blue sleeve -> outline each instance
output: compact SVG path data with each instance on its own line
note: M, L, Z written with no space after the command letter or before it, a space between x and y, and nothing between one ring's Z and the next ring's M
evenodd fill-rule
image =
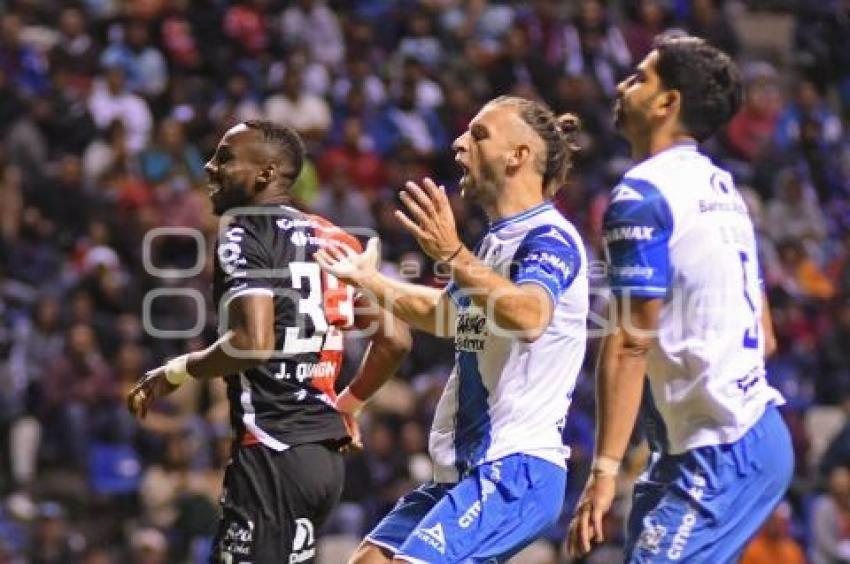
M655 186L648 181L625 178L613 191L604 219L604 236L611 288L615 295L629 294L637 297L656 298L666 296L670 281L669 241L673 230L673 217L668 203Z
M581 268L581 252L577 241L564 229L549 224L530 230L518 247L511 263L510 278L515 284L534 283L545 288L556 303L563 292L569 288Z

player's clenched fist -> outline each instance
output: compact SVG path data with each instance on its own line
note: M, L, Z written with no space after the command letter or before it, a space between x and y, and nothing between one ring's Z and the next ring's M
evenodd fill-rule
M128 394L127 399L128 408L133 415L139 418L144 418L151 403L155 400L169 394L175 390L178 386L170 383L166 377L165 366L162 366L146 373L133 387Z

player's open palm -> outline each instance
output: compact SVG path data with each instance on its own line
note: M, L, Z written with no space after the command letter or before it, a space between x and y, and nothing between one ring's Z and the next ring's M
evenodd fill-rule
M421 186L411 181L407 182L405 189L399 195L407 210L408 215L398 209L395 214L400 223L413 235L424 252L435 261L445 261L456 255L462 244L457 234L456 224L450 203L444 189L437 186L431 179L427 178L422 181Z
M322 269L347 284L355 286L361 286L361 282L377 272L380 256L378 239L373 237L368 242L365 249L362 253L358 253L345 246L327 245L314 254L314 259Z
M605 541L602 524L603 519L612 506L616 493L616 478L612 476L593 473L589 479L577 507L570 527L568 539L568 548L571 555L575 557L583 556L590 552L593 543L601 543Z
M128 394L127 401L128 408L133 415L141 419L145 417L152 402L173 392L178 387L168 381L165 374L165 366L147 372L133 387Z

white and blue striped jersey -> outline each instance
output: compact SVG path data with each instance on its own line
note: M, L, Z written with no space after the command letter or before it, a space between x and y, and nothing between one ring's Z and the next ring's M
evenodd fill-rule
M429 442L437 482L456 482L475 466L516 453L533 455L565 467L569 451L563 443L561 436L570 400L585 353L588 304L587 260L580 236L572 225L547 202L513 217L494 222L476 250L476 256L489 267L518 284L537 284L546 289L555 305L552 320L542 336L533 342L521 339L496 326L483 309L473 303L468 292L451 283L446 289L457 307L456 332L456 363L437 407Z
M761 417L768 403L783 404L782 396L765 381L764 340L760 325L762 297L754 229L745 205L729 173L715 166L694 144L677 145L632 167L613 191L604 221L605 239L612 291L623 299L634 297L663 299L658 334L648 356L649 402L650 420L655 416L656 448L676 455L699 446L725 444L737 441Z

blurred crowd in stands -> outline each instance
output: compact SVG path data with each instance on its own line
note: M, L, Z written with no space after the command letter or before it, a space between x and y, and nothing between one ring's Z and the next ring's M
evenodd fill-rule
M245 119L264 118L291 125L306 139L310 157L294 188L294 204L344 226L373 229L383 240L384 269L416 282L440 286L446 281L392 216L403 181L430 176L447 186L464 240L473 245L488 226L483 215L460 200L450 145L485 101L501 93L543 99L557 112L574 111L583 121L582 151L556 205L582 232L591 260L601 260L601 218L610 190L630 164L628 148L612 128L611 104L617 82L651 49L653 35L671 27L683 28L726 50L738 60L746 86L745 107L705 149L733 172L757 226L763 274L780 348L769 362L769 378L789 400L783 410L797 445L797 478L787 498L744 555L747 564L849 561L850 542L850 1L592 0L241 0L8 0L0 4L0 563L203 562L217 518L221 479L231 443L222 381L193 382L160 404L142 424L131 419L122 402L128 388L145 370L214 339L217 319L210 300L211 250L218 225L207 204L203 166L224 130ZM400 494L431 476L426 437L435 403L453 361L452 342L417 334L413 353L363 416L366 451L348 458L348 481L341 504L323 531L324 561L333 563L385 513ZM561 562L566 519L586 476L593 445L593 369L596 345L592 340L565 432L573 457L564 519L537 546L528 563ZM587 562L618 562L629 480L625 478L622 499L606 520L610 544L592 553ZM350 379L365 342L352 337L340 385ZM646 458L638 429L628 474L633 479ZM592 279L594 309L605 308L605 278Z

